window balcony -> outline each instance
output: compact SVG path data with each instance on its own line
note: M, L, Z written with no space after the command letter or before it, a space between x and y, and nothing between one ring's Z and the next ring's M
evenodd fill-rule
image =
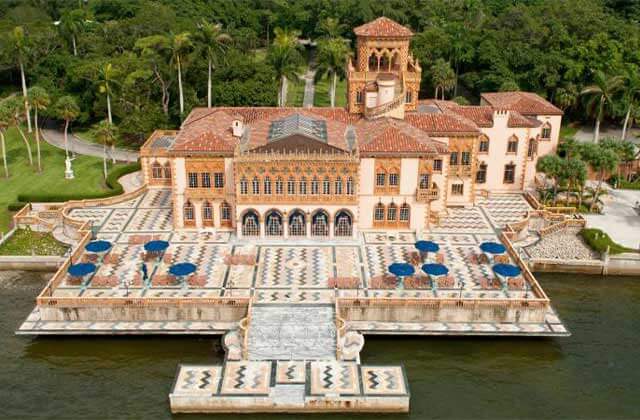
M431 188L418 188L416 191L416 201L420 203L427 203L431 201L438 200L439 198L439 187L433 187Z
M450 175L458 176L463 177L471 177L472 175L472 166L470 165L450 165L449 167Z

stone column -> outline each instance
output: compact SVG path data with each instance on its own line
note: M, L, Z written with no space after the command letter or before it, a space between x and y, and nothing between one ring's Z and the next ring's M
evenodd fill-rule
M260 238L265 238L265 221L262 219L264 218L259 218L259 224Z
M194 201L193 203L194 209L195 228L201 228L203 227L202 206L203 202L201 201Z
M309 238L311 237L311 217L309 214L306 219L306 237Z
M334 237L334 222L335 221L331 220L329 222L329 239L333 239Z
M284 238L288 238L289 236L289 227L288 218L286 214L286 212L283 216L283 234Z
M236 233L238 238L242 238L242 222L240 218L238 218L236 224Z
M353 239L357 239L358 235L358 225L357 221L353 220L352 223L352 233Z

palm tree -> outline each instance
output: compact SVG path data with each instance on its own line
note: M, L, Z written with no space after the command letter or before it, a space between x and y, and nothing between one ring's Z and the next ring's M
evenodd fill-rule
M74 120L78 117L80 113L80 109L74 97L70 96L63 96L58 99L55 105L55 112L57 116L65 121L64 133L64 137L65 153L67 158L69 158L68 141L68 130L70 122Z
M103 145L103 170L104 178L107 179L107 147L112 146L115 142L116 131L116 127L110 123L105 119L94 126L96 137Z
M318 66L315 77L317 81L326 75L331 78L330 91L329 89L331 107L335 107L336 86L338 77L342 80L345 76L345 62L350 50L344 40L340 38L333 38L319 41L317 58Z
M598 173L598 183L590 206L590 210L592 212L598 201L602 184L607 173L613 172L616 168L618 164L618 157L614 151L607 147L602 147L598 144L584 144L582 148L582 156L594 171Z
M71 40L74 57L78 55L77 48L77 38L83 31L85 26L86 16L84 10L80 9L75 9L62 15L59 24L59 29L63 37Z
M134 46L135 50L139 51L142 58L147 61L155 77L155 82L159 85L161 92L161 101L163 112L167 117L169 113L170 97L170 88L172 84L171 72L167 63L170 61L170 55L169 42L166 36L162 35L152 35L137 40Z
M6 152L5 135L7 128L11 125L12 115L11 111L7 105L3 103L0 103L0 146L2 154L3 163L5 176L7 178L9 177L9 173L8 169Z
M562 159L556 155L550 154L542 157L538 160L536 166L536 170L545 174L549 178L553 179L553 205L555 206L557 202L557 192L558 188L559 180L561 176L562 168Z
M439 57L431 67L432 80L435 90L434 98L438 100L438 93L441 92L441 99L445 100L445 92L454 88L456 83L455 74L449 63Z
M172 61L176 67L178 79L180 115L184 114L184 97L182 79L182 72L183 58L189 51L193 47L190 38L190 33L186 32L178 34L170 34L170 49L172 53Z
M324 19L318 23L317 31L321 34L321 38L329 38L327 39L341 38L345 30L345 25L341 23L338 19L330 17Z
M227 48L227 44L233 39L226 33L222 32L222 28L220 24L210 23L204 20L198 26L198 30L195 35L195 38L199 48L208 61L207 103L209 109L212 105L212 68L216 65L223 59Z
M594 84L588 86L581 91L580 95L587 97L587 108L595 118L594 143L599 142L600 125L605 113L605 108L613 106L613 97L621 90L623 79L619 76L609 76L599 70L594 72Z
M19 68L21 77L22 90L24 101L24 106L25 116L27 123L28 132L31 133L32 131L30 115L30 108L28 100L25 71L24 69L26 58L30 49L30 46L26 37L24 29L22 26L16 26L10 34L12 52Z
M24 115L22 112L22 103L18 97L14 96L5 100L5 104L9 109L11 113L10 125L15 127L19 133L24 142L27 149L29 164L33 167L33 161L31 148L28 140L21 127L23 120Z
M98 89L100 93L105 94L106 98L107 106L107 117L110 124L113 124L111 102L111 98L113 93L112 88L113 86L118 84L116 78L118 74L117 68L113 67L111 63L105 63L99 67L97 77Z
M299 66L302 62L302 58L297 48L297 41L300 31L277 28L274 30L275 36L273 44L270 48L268 56L268 60L275 72L276 80L279 84L278 101L278 106L283 107L286 105L287 90L287 79L297 78L297 73Z
M621 139L626 140L629 123L632 114L640 101L640 80L639 69L635 66L628 69L624 79L624 99L627 109L625 116L622 132Z
M39 111L47 109L51 102L50 98L48 94L43 88L37 86L33 86L29 91L29 95L30 101L34 108L34 119L35 135L37 151L37 157L38 171L42 172L41 160L40 141L40 131L39 127L38 120Z

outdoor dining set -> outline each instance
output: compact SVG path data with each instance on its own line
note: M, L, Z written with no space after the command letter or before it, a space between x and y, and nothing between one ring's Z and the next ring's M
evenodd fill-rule
M111 242L104 240L95 240L88 242L85 246L85 250L88 256L88 261L72 264L68 267L67 272L71 279L79 283L84 290L88 286L92 276L97 272L100 265L104 263L105 257L114 246ZM141 271L144 287L147 288L151 286L151 280L146 262L149 261L153 263L152 270L156 269L160 263L165 252L170 245L168 241L160 240L152 240L144 243L145 261L140 262ZM176 283L185 288L187 287L187 279L196 272L197 268L195 264L188 262L182 262L171 265L168 270L168 273L176 278ZM120 282L120 286L128 289L129 285L125 279Z
M442 263L443 258L430 258L430 255L437 255L441 247L436 242L425 240L420 240L415 243L415 247L418 252L419 258L410 262L397 262L388 266L388 272L395 276L397 280L396 285L398 289L405 289L405 278L413 276L416 272L416 267L419 266L421 270L427 277L434 293L437 293L438 285L444 283L443 280L446 279L450 271L448 267ZM491 269L500 283L503 291L507 291L510 279L517 278L521 275L521 269L517 266L510 264L506 248L503 244L495 242L483 242L479 247L481 253L478 262L491 264ZM460 284L460 289L464 289L464 284Z

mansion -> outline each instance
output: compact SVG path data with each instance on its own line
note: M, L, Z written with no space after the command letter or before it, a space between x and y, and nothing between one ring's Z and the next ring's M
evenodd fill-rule
M479 106L462 106L450 101L418 99L422 69L409 50L412 31L387 18L382 17L354 29L357 38L355 59L347 62L347 106L343 108L324 108L226 107L194 109L178 131L155 131L141 148L141 159L146 185L171 187L174 229L226 229L235 231L239 237L284 238L346 238L369 229L425 231L452 207L471 207L480 192L517 192L533 187L537 158L556 151L563 112L536 94L523 92L484 93Z

